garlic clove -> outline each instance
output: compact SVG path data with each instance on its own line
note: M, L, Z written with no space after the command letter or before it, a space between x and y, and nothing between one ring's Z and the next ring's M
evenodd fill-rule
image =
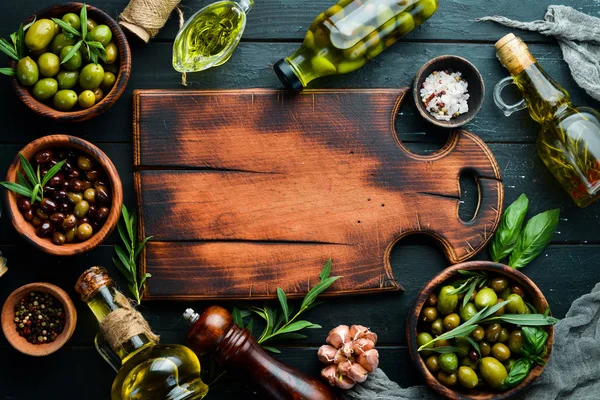
M373 372L378 366L379 362L379 355L377 349L372 349L362 353L360 353L356 359L356 360L363 368L369 372Z
M346 376L341 376L341 379L338 377L335 382L335 385L340 388L344 390L346 390L351 388L356 384L353 380Z
M369 331L369 332L365 334L365 338L373 342L374 345L378 344L377 343L377 338L378 338L376 333Z
M323 345L319 348L318 353L318 360L325 364L330 364L334 362L334 359L338 350L332 346L330 345Z
M351 337L352 340L356 340L364 337L369 331L370 330L366 327L361 325L352 325L350 328L349 333Z
M350 360L346 359L338 364L338 372L343 375L347 375L347 372L352 368L353 364L354 363Z
M345 356L348 357L352 357L353 353L354 353L353 346L353 342L347 342L343 344L343 345L340 349Z
M354 381L358 383L362 383L363 382L367 379L368 375L368 371L364 368L358 363L352 363L352 365L350 369L346 372L346 376L347 376Z
M349 328L347 325L340 325L330 331L326 340L327 343L338 349L346 342L350 341Z
M375 347L374 343L370 340L365 338L361 338L352 342L352 348L354 353L359 354L363 353L374 348Z
M335 381L339 378L336 376L337 372L337 365L329 365L321 370L321 376L328 381L331 386L335 386Z

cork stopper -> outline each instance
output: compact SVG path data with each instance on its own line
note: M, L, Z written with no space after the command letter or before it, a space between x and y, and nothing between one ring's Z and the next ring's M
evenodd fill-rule
M97 266L94 266L85 271L78 279L75 286L76 292L80 294L83 301L86 301L96 293L101 287L114 284L113 280L109 276L105 268Z
M509 73L514 76L518 75L525 69L536 62L535 58L530 53L526 44L518 37L511 33L497 41L495 45L497 56L504 67L508 69Z

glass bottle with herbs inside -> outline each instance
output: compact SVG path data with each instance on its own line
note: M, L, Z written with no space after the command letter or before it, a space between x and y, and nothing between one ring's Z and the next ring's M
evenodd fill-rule
M510 33L498 41L495 46L499 60L508 70L512 76L500 81L496 86L494 93L495 102L507 116L526 107L531 117L542 126L537 139L537 153L558 181L567 191L578 206L585 207L600 197L600 113L592 108L584 107L574 107L566 90L557 83L543 70L529 51L527 45L519 38ZM514 105L507 105L502 99L501 94L502 88L514 82L521 91L525 100Z
M438 9L438 0L341 0L316 17L310 27L302 44L293 55L277 62L274 67L276 73L288 89L300 91L311 81L322 76L348 73L358 69L385 49L428 19Z
M112 386L111 400L132 400L136 399L155 400L177 399L182 400L203 399L208 391L208 387L200 378L200 363L196 355L187 347L180 345L167 345L158 343L158 337L153 333L142 315L133 308L126 297L115 288L112 280L103 267L93 267L82 273L74 287L93 312L100 325L100 332L96 338L96 347L100 353L118 372Z

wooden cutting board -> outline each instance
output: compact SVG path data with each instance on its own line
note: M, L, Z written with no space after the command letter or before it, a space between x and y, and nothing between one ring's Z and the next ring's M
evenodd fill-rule
M254 89L217 91L145 90L134 93L135 183L139 207L141 236L154 235L140 261L142 271L151 273L146 299L254 299L275 297L278 285L291 297L304 295L318 280L319 271L329 258L333 259L332 274L344 276L332 286L329 295L354 294L403 289L391 270L389 255L394 244L410 233L421 232L435 237L451 263L462 262L481 250L491 237L500 219L503 196L500 170L488 147L475 134L455 130L444 149L427 156L413 154L400 143L394 130L396 114L407 89L314 90L295 95L280 91ZM470 222L462 222L458 215L460 197L459 176L469 170L479 178L480 202L476 217Z

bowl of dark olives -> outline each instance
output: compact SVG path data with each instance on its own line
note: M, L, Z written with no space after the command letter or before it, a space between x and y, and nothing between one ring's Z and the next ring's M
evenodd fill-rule
M506 265L484 261L474 261L454 265L441 272L420 290L410 310L407 325L408 346L411 358L429 386L438 393L449 399L506 399L522 392L540 376L550 355L554 337L553 324L558 321L550 315L547 301L538 287L522 273Z
M53 255L68 256L85 253L102 243L116 227L121 212L123 195L121 180L114 165L105 153L91 143L76 137L65 135L50 135L38 139L25 146L17 155L9 167L5 181L0 184L7 189L4 194L7 212L17 232L36 248Z
M108 14L88 4L84 11L82 3L67 3L60 5L56 5L37 12L24 22L23 47L15 46L15 56L10 65L16 73L11 79L13 87L19 98L32 110L38 114L56 120L72 122L88 120L102 113L112 106L122 94L130 77L131 65L131 55L129 46L125 35L117 23Z

